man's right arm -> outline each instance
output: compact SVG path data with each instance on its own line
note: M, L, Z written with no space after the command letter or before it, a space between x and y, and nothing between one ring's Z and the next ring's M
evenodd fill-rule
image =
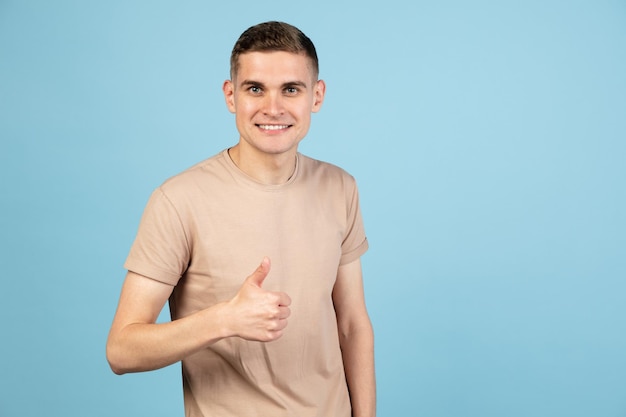
M269 259L265 258L257 269L246 279L233 299L210 307L180 319L165 323L156 323L157 318L172 292L173 287L132 272L128 272L121 293L120 299L107 342L107 359L114 373L120 374L158 369L177 362L223 338L237 336L248 340L269 341L279 338L287 324L290 300L286 294L278 292L270 292L263 290L261 286L270 269Z

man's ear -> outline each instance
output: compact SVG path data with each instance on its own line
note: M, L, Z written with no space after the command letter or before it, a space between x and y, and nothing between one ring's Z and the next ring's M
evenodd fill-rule
M322 80L317 80L314 89L314 100L312 110L312 112L317 112L321 109L324 99L326 88L325 82Z
M231 80L227 80L225 81L224 81L222 89L223 89L224 96L228 110L232 113L235 113L235 108L234 89L234 85L232 81Z

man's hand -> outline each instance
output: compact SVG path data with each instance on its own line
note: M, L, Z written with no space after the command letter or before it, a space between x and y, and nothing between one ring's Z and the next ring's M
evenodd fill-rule
M229 326L234 335L249 340L266 342L275 340L281 337L286 326L290 311L291 298L284 292L272 292L262 289L262 285L270 270L270 260L266 257L255 271L247 278L234 298L228 302Z

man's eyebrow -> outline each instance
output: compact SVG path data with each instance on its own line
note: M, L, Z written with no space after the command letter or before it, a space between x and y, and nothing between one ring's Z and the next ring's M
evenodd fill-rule
M240 87L256 86L260 87L264 87L264 84L260 82L252 80L244 80L240 83Z
M292 87L296 86L298 87L307 88L308 87L307 83L306 83L302 81L291 81L283 84L283 87Z

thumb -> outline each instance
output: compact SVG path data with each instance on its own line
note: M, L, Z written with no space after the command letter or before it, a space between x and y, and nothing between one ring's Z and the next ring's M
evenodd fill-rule
M252 284L260 288L262 285L270 270L270 259L267 257L265 257L257 269L253 273L253 274L248 277L248 281Z

